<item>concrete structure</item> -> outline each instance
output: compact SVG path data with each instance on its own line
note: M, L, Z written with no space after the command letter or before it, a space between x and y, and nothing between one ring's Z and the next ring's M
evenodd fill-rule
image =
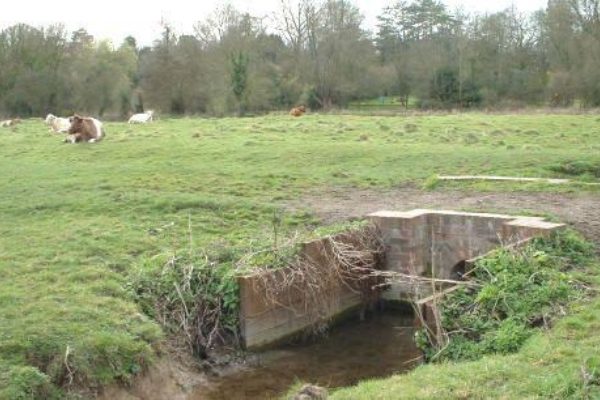
M545 235L565 225L548 222L538 217L518 217L495 214L467 213L448 211L415 210L407 212L381 211L368 216L379 228L383 236L386 248L386 254L384 270L394 273L443 279L456 279L468 260L483 255L497 247L516 243L537 236ZM294 293L284 293L282 304L274 304L266 299L260 286L261 276L251 275L238 278L241 305L240 310L241 332L245 348L254 349L278 342L307 328L315 322L315 315L308 310L302 309L306 302L303 298L308 293L296 289ZM341 285L322 300L325 304L318 318L327 319L361 305L361 295L350 288ZM415 298L415 292L420 299L431 295L431 284L421 285L395 283L381 295L384 300L404 301ZM321 265L325 275L331 267L331 250L327 245L327 238L304 244L300 255ZM266 273L273 274L271 278L277 280L291 271L284 269ZM336 239L352 243L352 237L347 234L336 235Z
M375 222L383 235L387 250L384 270L405 274L446 279L457 279L465 266L464 262L487 253L497 247L508 245L533 237L546 235L565 225L548 222L538 217L517 217L508 215L425 210L414 210L407 212L382 211L370 215L371 220ZM395 284L382 296L388 300L406 300L413 298L416 290L424 297L430 295L430 285L417 286L402 284Z
M331 292L323 294L320 298L320 305L317 316L314 310L306 310L307 301L303 298L308 292L292 288L277 296L277 305L273 305L271 301L266 298L262 284L263 278L260 274L270 274L269 279L275 281L283 281L285 275L293 272L288 268L275 271L238 277L238 282L240 289L240 325L244 347L254 349L280 342L293 335L300 332L314 324L315 319L328 320L345 311L361 305L362 301L360 293L344 285L334 288ZM328 245L327 237L303 244L299 257L309 260L316 265L323 266L324 271L331 263L331 249ZM336 241L352 243L352 237L347 234L339 234L334 237Z

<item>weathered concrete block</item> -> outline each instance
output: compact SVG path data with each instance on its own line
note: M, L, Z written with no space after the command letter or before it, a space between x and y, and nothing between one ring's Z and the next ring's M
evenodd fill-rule
M501 245L511 244L535 236L545 235L565 225L547 222L537 217L524 217L495 214L426 210L414 210L406 212L382 211L374 213L368 216L381 230L388 250L386 268L397 272L418 271L421 275L435 270L435 278L448 279L452 269L458 262L482 255ZM401 227L401 234L396 228L395 219ZM388 231L390 227L395 227L393 232Z
M312 292L295 286L285 287L284 282L286 275L293 274L294 270L288 268L237 277L240 290L240 328L244 347L254 349L267 346L299 333L308 328L318 320L328 320L340 314L361 304L362 300L360 293L344 285L333 287L328 293L321 293L318 302L319 307L318 311L305 309L312 299L308 298ZM303 244L299 256L322 269L324 278L329 274L332 267L333 257L329 240L322 239ZM282 290L277 293L276 299L268 298L262 283L264 277L260 274L267 275L269 281L277 286L277 282L281 282ZM347 234L335 235L335 241L358 246L354 237Z
M379 227L386 247L386 254L383 269L400 273L444 279L453 279L457 268L465 269L466 261L483 255L501 245L511 245L533 237L548 234L565 225L548 222L536 217L515 217L501 214L467 213L451 211L414 210L406 212L382 211L369 215L370 219ZM241 332L246 348L257 348L280 341L305 329L315 322L313 310L305 310L306 296L310 296L310 291L299 288L286 289L282 295L283 301L273 304L260 289L260 275L238 277L240 289L240 310ZM324 296L320 309L322 319L329 319L361 304L361 296L350 288L341 285ZM435 293L430 283L410 283L394 282L380 297L385 300L414 300L416 293L422 299ZM320 266L325 274L332 263L331 249L328 240L317 240L304 245L301 252L303 256ZM271 280L283 282L284 276L293 271L284 269L268 272ZM335 239L356 245L352 236L347 234L339 234ZM431 314L430 304L426 301L418 303L427 317Z

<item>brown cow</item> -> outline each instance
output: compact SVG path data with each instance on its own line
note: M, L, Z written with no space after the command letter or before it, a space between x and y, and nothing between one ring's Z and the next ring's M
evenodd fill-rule
M299 117L303 115L306 111L306 110L305 106L301 105L302 106L295 107L290 110L290 115L294 116L295 117Z
M65 140L65 142L75 143L80 142L86 142L93 143L101 140L105 135L101 122L96 119L88 117L82 117L78 115L75 115L69 119L71 124L67 134L69 134Z

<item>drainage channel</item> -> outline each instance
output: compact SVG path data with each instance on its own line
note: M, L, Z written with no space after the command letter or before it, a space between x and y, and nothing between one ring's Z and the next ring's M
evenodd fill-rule
M278 398L297 382L306 382L330 388L351 386L365 379L383 377L409 370L419 362L421 354L414 342L413 316L404 311L388 310L368 316L363 322L357 317L352 317L334 328L325 336L308 343L291 344L251 355L248 363L236 371L223 376L210 378L207 383L195 389L189 399L198 400L242 400Z
M350 231L304 243L298 256L299 262L295 267L260 271L238 277L240 292L240 333L243 347L250 351L245 363L223 371L217 376L208 377L180 398L196 400L244 400L280 398L294 383L309 383L331 388L347 387L366 379L384 377L409 370L420 362L421 354L414 342L415 320L405 309L397 310L392 305L412 303L419 311L420 321L430 327L436 299L457 287L445 284L458 284L457 279L468 270L473 260L501 246L517 246L537 236L545 236L565 226L536 217L426 210L414 210L406 212L383 211L369 215L372 224L359 231ZM327 337L320 336L312 342L271 347L325 321L336 320L350 311L350 317L331 329ZM387 304L387 310L375 313L362 320L352 311L370 309L377 304ZM357 280L348 279L349 265L359 271L377 271L376 275L360 276ZM152 395L140 398L166 398Z
M413 210L406 212L381 211L368 216L373 224L361 231L351 231L305 243L299 255L302 261L297 266L273 271L263 271L239 277L241 334L245 347L251 350L267 346L314 325L321 318L333 318L359 306L366 306L372 296L386 302L408 302L418 305L425 323L430 324L431 304L439 294L435 289L454 290L433 282L451 282L467 268L466 261L479 257L498 247L517 244L534 237L547 235L564 225L548 222L544 218L431 210ZM410 369L421 356L413 340L413 318L389 313L374 316L366 322L347 320L343 326L333 330L328 338L311 344L287 346L257 354L253 363L234 373L214 379L195 393L194 399L260 399L277 398L295 382L306 382L332 388L355 385L359 380L390 375ZM376 270L387 276L384 287L375 277L348 279L347 265L356 266L356 270ZM352 249L345 259L343 249Z

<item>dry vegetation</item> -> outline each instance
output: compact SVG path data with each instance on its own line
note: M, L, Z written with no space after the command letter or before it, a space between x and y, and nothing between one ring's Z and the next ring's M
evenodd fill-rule
M290 309L298 314L307 316L312 325L312 333L318 333L327 328L329 321L337 307L340 298L331 294L340 293L345 289L361 295L364 308L370 308L378 297L377 287L381 280L373 273L381 268L385 251L383 241L377 228L372 223L341 234L330 236L305 244L297 255L291 260L285 268L273 271L270 267L255 270L257 278L254 282L254 289L259 293L264 293L267 303Z

